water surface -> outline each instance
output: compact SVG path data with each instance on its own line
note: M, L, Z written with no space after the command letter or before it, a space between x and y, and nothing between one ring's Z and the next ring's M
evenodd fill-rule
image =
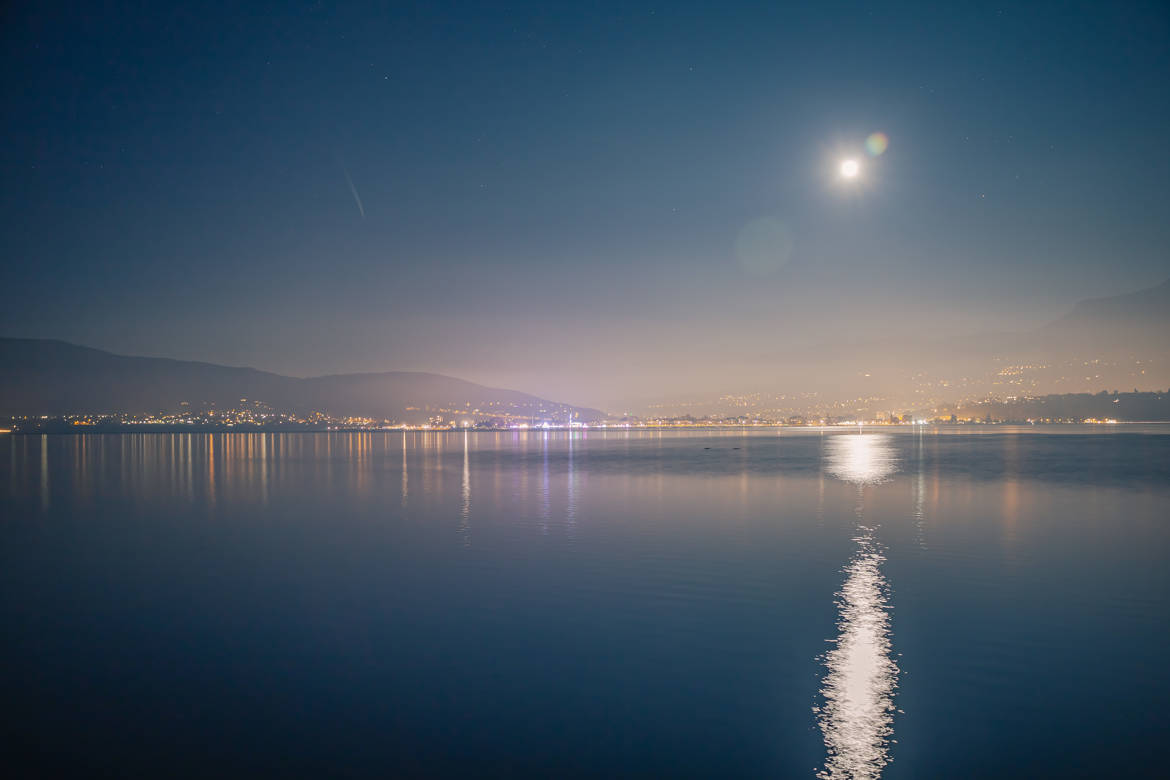
M890 429L857 431L255 434L0 437L0 613L5 629L0 661L5 760L32 764L42 773L416 775L918 777L1150 776L1161 770L1170 677L1164 658L1170 633L1170 435L1128 426L1123 432Z

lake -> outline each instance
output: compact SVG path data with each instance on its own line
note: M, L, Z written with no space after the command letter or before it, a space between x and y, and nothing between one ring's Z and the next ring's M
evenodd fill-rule
M0 614L5 628L0 663L4 759L44 775L311 774L320 776L1061 777L1150 776L1163 772L1170 684L1170 427L923 428L845 430L587 431L0 436Z

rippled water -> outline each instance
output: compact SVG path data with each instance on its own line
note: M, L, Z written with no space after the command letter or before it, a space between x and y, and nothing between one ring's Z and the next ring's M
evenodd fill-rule
M1153 776L1161 771L1170 678L1163 656L1170 636L1170 435L1127 426L1126 432L897 429L791 432L287 434L0 437L0 614L6 627L0 657L4 755L49 774L438 775L912 777Z
M821 691L824 704L817 709L827 751L826 765L819 778L876 778L889 762L889 746L894 710L893 697L897 684L898 666L892 658L886 581L880 569L884 560L877 537L880 529L868 523L865 516L864 487L889 480L897 469L897 457L890 435L866 434L859 430L857 435L836 435L826 441L826 470L832 476L857 485L857 549L845 571L845 581L837 597L839 633L834 646L825 656L826 673Z

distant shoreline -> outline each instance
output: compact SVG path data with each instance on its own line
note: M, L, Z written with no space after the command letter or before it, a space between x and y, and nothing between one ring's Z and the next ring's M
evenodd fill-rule
M862 430L876 432L928 432L938 434L981 433L1072 432L1073 428L1083 433L1132 433L1135 426L1149 426L1170 429L1170 421L1117 421L1106 423L1060 422L1032 424L1017 422L919 424L882 424L878 423L823 425L748 424L744 425L670 425L592 426L577 428L556 427L502 428L425 428L332 426L328 427L192 426L158 425L95 426L59 426L33 430L0 429L0 435L25 436L103 435L248 434L331 434L335 433L396 434L443 434L462 433L485 434L584 433L594 434L644 432L775 430L793 432L838 432Z

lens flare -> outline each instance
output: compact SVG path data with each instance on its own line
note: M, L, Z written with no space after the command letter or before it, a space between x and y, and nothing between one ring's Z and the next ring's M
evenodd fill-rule
M793 253L794 244L792 234L788 227L773 217L763 217L750 223L740 230L735 242L734 250L737 261L746 272L754 276L769 276L777 272L789 262Z
M867 137L865 144L868 154L872 157L876 157L881 155L887 150L889 142L888 136L884 133L880 132L874 132Z

